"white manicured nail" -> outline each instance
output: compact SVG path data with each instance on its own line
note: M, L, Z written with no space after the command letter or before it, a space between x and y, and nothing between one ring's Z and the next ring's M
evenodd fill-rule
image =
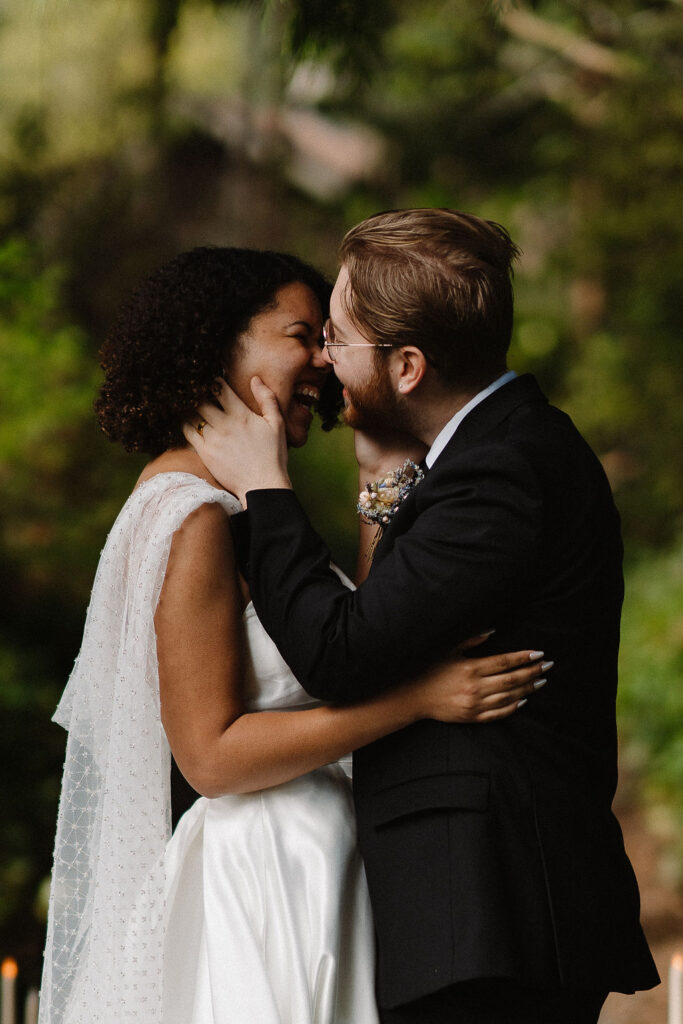
M542 663L541 668L542 671L547 671L554 666L554 661L550 661Z
M527 703L527 698L522 698L517 704L517 708L521 708L522 707Z
M538 690L546 684L547 680L546 678L543 678L538 680L533 683L534 689Z
M541 651L532 651L529 656L530 661L531 660L536 660L543 657L545 652Z

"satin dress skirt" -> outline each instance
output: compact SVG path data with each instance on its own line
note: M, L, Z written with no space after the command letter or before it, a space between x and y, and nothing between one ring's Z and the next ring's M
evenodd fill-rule
M374 936L364 872L356 844L355 824L349 779L336 763L282 785L256 793L198 800L180 821L166 852L167 899L164 968L164 1024L378 1024L374 992Z

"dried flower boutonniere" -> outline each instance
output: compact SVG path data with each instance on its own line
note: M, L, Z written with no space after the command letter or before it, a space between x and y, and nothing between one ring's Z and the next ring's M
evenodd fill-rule
M377 544L384 530L398 510L400 505L414 486L424 478L424 472L416 463L409 459L400 466L377 481L366 483L365 488L359 495L357 509L364 522L378 525L378 530L367 553L367 558L372 558Z

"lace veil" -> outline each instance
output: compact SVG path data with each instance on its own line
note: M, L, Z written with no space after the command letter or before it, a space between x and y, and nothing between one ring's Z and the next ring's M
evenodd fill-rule
M161 1023L164 908L163 854L171 833L170 796L170 752L160 721L156 643L153 618L162 586L173 535L186 517L202 503L219 502L229 515L241 507L235 498L191 474L175 473L153 476L133 493L114 524L101 556L88 611L83 643L54 719L69 732L58 818L39 1020L41 1024L115 1024L133 1019L140 1024Z

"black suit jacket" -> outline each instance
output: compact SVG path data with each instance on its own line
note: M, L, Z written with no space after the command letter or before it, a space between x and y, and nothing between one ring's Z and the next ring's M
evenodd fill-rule
M547 685L511 718L486 725L447 725L426 720L355 753L354 786L359 832L378 934L378 992L381 1005L394 1006L456 982L479 977L512 977L525 984L633 991L655 985L659 979L640 927L638 889L611 806L616 784L615 704L620 611L623 593L618 516L602 468L567 416L549 405L531 376L523 376L506 384L469 413L426 477L407 497L379 544L368 580L349 593L329 568L329 551L311 528L292 491L250 491L248 512L232 519L239 561L248 575L256 611L297 677L312 695L341 702L371 694L408 678L448 655L459 641L485 628L497 628L486 651L538 648L556 662Z

